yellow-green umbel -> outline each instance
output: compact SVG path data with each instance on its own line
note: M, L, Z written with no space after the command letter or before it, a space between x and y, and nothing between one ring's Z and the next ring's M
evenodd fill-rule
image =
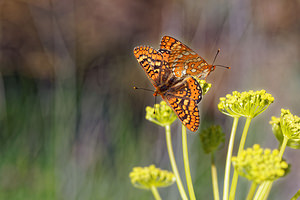
M220 98L220 102L218 105L218 109L223 113L230 116L235 117L239 117L241 116L249 118L253 118L263 112L270 104L274 102L274 99L272 95L268 93L267 94L265 90L255 91L251 90L249 91L240 93L236 91L232 92L232 94L227 94L226 97L222 97Z
M279 154L279 150L262 149L258 144L254 144L253 148L249 148L241 152L241 154L237 157L232 157L232 162L234 167L237 171L239 175L245 177L250 180L258 184L262 183L264 181L273 181L280 177L284 176L287 169L288 165L284 160L283 162Z
M166 187L172 185L175 181L175 177L173 173L166 170L163 170L155 167L155 165L151 165L147 167L134 167L132 172L130 174L131 182L134 186L138 188L150 190L152 186L157 187Z
M283 135L289 139L300 139L300 117L297 116L292 114L291 113L289 110L281 109L281 111L280 124Z
M272 126L272 130L274 135L275 135L278 141L279 141L281 145L283 141L283 137L284 137L281 129L281 125L280 122L281 118L278 118L274 116L273 115L270 122L269 122ZM300 149L300 135L299 137L295 137L290 139L288 139L287 146L288 146L295 149Z
M165 101L161 101L160 104L155 104L154 107L147 106L146 109L146 119L152 122L161 126L171 125L177 118L177 117L173 110L169 107Z

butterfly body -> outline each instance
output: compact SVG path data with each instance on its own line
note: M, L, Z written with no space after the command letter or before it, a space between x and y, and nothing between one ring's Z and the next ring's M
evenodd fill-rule
M174 74L167 61L167 58L170 52L168 51L158 51L148 46L139 46L134 49L134 54L136 58L146 73L151 82L156 89L154 93L155 96L159 94L170 106L174 111L185 126L192 131L196 131L198 129L200 121L199 112L197 105L200 101L202 97L202 91L200 86L196 79L190 76L178 77Z

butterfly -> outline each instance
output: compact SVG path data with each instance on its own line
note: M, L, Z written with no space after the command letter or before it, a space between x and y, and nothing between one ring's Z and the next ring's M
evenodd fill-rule
M171 52L167 55L166 59L168 59L169 65L176 77L183 77L187 75L189 75L194 76L198 78L202 78L206 79L206 78L210 73L212 71L215 69L215 65L210 65L200 56L186 45L174 38L169 36L164 36L161 41L160 45L160 49L163 51L169 50L167 51Z
M168 58L170 54L170 50L156 50L151 47L147 46L139 46L134 48L134 54L137 60L140 64L147 75L149 79L155 88L154 96L160 95L170 106L174 111L185 126L190 130L194 132L198 129L200 122L199 111L197 105L202 99L202 91L201 87L198 82L194 77L187 75L188 76L179 77L175 76L175 75L170 67L168 62Z

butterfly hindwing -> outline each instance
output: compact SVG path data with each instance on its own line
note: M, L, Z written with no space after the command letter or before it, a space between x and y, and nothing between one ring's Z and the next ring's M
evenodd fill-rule
M194 132L195 131L198 129L200 122L199 112L198 107L196 101L189 99L181 98L169 95L165 97L166 100L175 112L184 125L190 130Z
M189 99L196 101L197 104L201 101L202 97L202 90L200 85L197 80L194 77L188 76L186 78L182 79L182 81L177 84L176 84L169 89L167 94L169 94L177 97Z
M168 102L175 112L179 118L183 123L186 127L192 131L196 131L197 130L200 123L199 111L198 108L197 104L201 101L202 97L202 92L201 87L195 78L191 77L187 77L177 84L171 87L168 91L165 96L165 100Z
M186 75L190 75L195 76L199 78L206 78L211 71L213 70L213 66L208 64L204 59L186 45L176 39L169 36L164 36L161 41L160 48L163 49L168 50L170 51L169 60L169 64L172 69L174 73L177 77L182 77Z

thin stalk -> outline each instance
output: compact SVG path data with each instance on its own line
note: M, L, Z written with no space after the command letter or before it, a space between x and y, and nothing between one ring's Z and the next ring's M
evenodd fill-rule
M170 125L166 125L165 127L166 133L166 140L170 161L174 175L175 175L176 181L178 188L179 191L182 199L184 200L188 200L187 196L184 189L181 179L179 174L175 160L175 159L172 146L171 135Z
M264 183L260 184L260 186L259 186L253 199L253 200L257 200L262 199L260 197L261 195L266 182L262 182Z
M161 200L161 198L156 187L154 186L152 186L151 189L153 195L155 199L156 200Z
M193 186L192 181L190 170L188 154L187 139L186 127L183 124L182 126L182 140L183 156L185 172L186 177L187 187L189 192L189 196L191 200L196 200L196 199Z
M227 156L226 161L225 172L224 183L223 196L223 200L228 200L229 182L230 174L231 160L234 143L235 135L238 123L239 117L234 117L234 119L231 132L228 148Z
M246 200L250 200L254 198L253 197L255 193L257 187L257 183L253 182L252 183L250 189L247 196Z
M281 159L282 157L284 152L287 145L288 139L288 138L284 136L284 138L282 144L280 148L280 150L279 155Z
M214 152L212 152L211 155L211 168L212 180L213 188L214 200L219 200L219 190L218 185L217 170L215 164Z
M273 181L266 181L262 183L259 187L253 199L254 200L263 200L267 199L269 193L272 186Z
M238 151L237 156L239 156L242 151L243 149L244 151L244 147L248 131L252 118L248 117L246 120L242 135L240 142ZM230 193L229 198L230 200L234 200L235 196L236 190L238 179L238 174L236 170L234 170L233 178L232 179Z

